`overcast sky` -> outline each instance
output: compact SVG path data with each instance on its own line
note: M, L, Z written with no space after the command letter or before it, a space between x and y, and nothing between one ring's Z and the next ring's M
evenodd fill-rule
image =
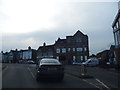
M10 51L11 49L15 50L17 48L18 50L23 49L27 49L29 45L30 46L34 49L38 49L38 47L42 45L45 41L47 45L54 44L55 40L59 37L64 39L67 37L65 36L73 35L75 34L77 30L79 30L85 34L87 34L89 38L89 42L90 54L95 54L106 49L109 49L111 44L114 44L114 40L113 35L112 28L111 26L115 17L117 13L118 7L118 3L116 3L120 0L106 0L106 2L103 1L105 0L88 0L84 0L84 2L81 0L0 0L0 44L1 46L0 51L5 51L3 52Z

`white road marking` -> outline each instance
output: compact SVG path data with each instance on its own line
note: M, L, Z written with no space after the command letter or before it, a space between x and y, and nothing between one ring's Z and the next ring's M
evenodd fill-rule
M96 87L97 88L101 89L99 90L104 90L102 89L96 85L92 83L87 81L88 80L82 79L84 81Z
M2 69L2 72L7 70L8 66L7 65L4 69L3 71Z
M33 73L31 71L29 67L28 68L28 69L30 72L33 78L34 80L35 78L35 77Z
M108 86L103 83L103 82L96 78L96 80L109 90L111 90Z

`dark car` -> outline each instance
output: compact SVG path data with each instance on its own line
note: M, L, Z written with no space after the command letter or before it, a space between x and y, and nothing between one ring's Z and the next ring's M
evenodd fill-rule
M46 58L42 59L41 59L38 64L37 69L36 80L39 81L41 79L45 79L52 78L53 79L54 78L60 80L62 80L64 77L64 68L62 64L56 59Z

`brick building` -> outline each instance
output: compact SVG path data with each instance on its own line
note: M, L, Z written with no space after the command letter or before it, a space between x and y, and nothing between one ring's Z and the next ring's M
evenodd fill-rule
M103 60L105 62L109 62L109 54L110 50L105 50L103 51L96 54L98 55L96 55L98 59Z
M62 39L58 38L59 39L55 42L54 49L54 56L57 56L55 57L64 64L72 64L74 62L81 62L87 60L87 59L89 55L89 49L88 40L88 36L83 34L82 32L78 30L73 36L66 36L66 39Z
M54 53L53 55L54 52L53 51L54 45L46 45L46 43L44 43L43 46L40 46L37 51L37 59L40 59L46 57L54 57Z
M81 62L87 60L87 59L89 55L89 49L88 40L88 36L83 34L82 32L78 30L73 36L66 36L66 39L62 39L58 38L56 42L55 40L55 44L51 45L46 45L44 42L43 46L40 46L37 51L37 58L38 60L45 57L54 57L60 61L61 63L66 64L72 64L74 62Z

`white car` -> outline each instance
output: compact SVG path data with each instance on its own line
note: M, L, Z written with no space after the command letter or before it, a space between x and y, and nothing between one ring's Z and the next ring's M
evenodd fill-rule
M73 65L81 65L83 63L79 62L73 62Z
M99 60L95 58L91 58L89 59L85 62L81 63L87 66L97 66L99 64Z

